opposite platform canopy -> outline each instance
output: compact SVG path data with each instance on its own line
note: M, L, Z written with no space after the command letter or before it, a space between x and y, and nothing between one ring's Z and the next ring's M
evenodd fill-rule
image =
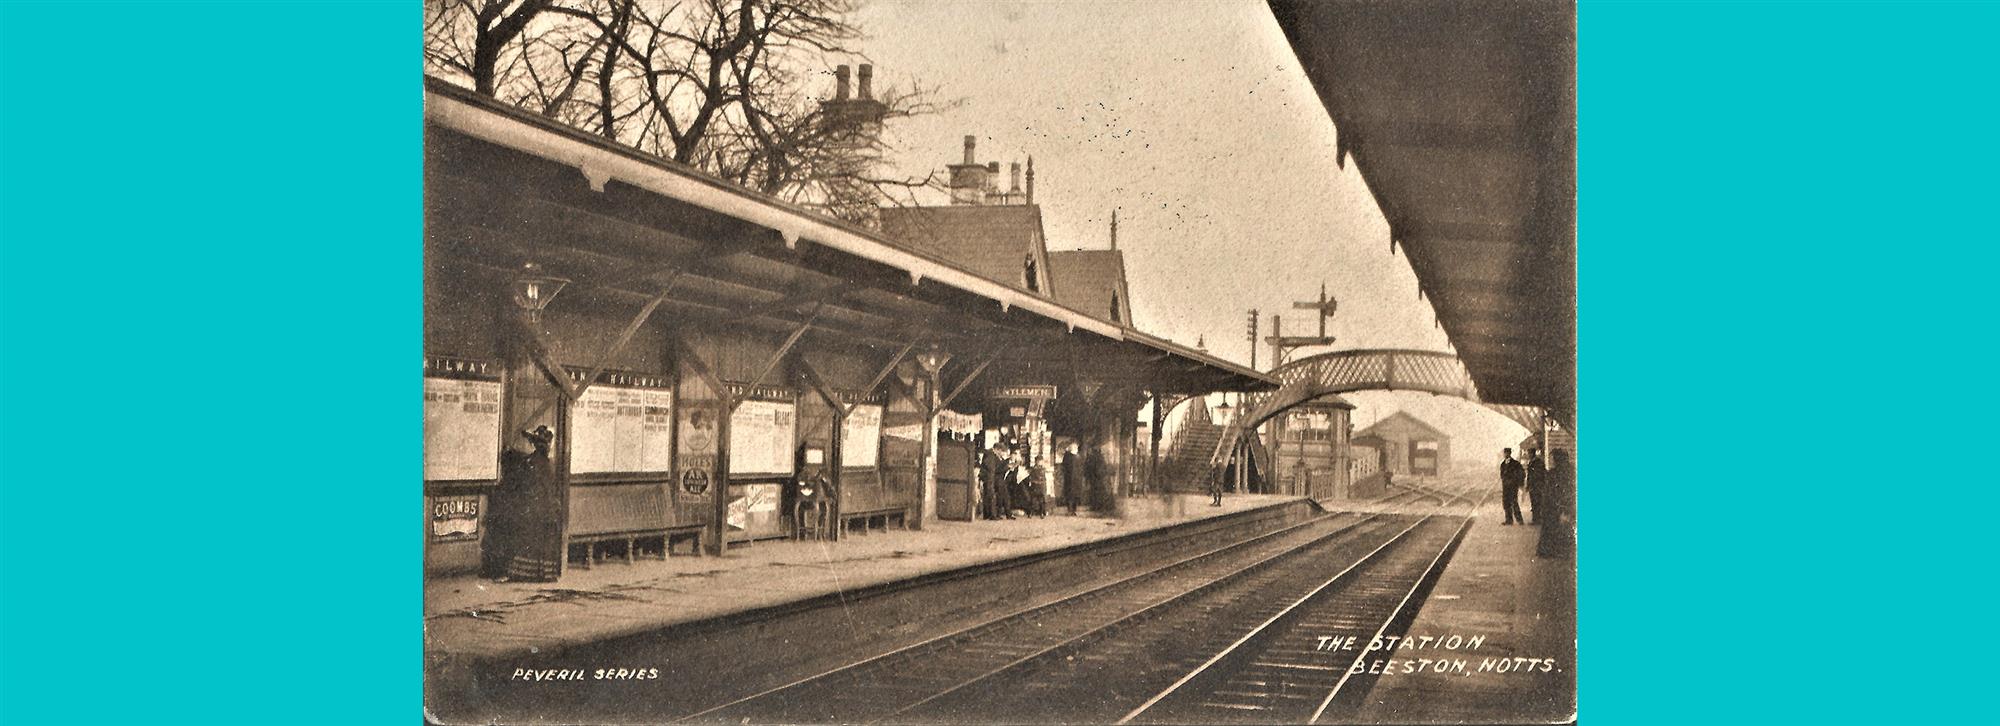
M939 342L954 354L955 367L991 358L984 381L1088 382L1119 390L1185 394L1276 388L1276 381L1253 370L1063 306L1051 300L983 277L934 256L895 245L875 234L721 181L693 170L519 110L434 78L425 79L427 265L448 279L499 282L523 261L532 261L574 282L562 295L636 308L667 290L662 307L681 319L785 335L810 320L813 338L827 345L894 351L912 343Z
M1355 161L1390 225L1392 240L1403 245L1421 287L1486 403L1538 406L1573 424L1575 412L1575 141L1574 6L1568 2L1451 0L1342 1L1270 0L1270 6L1337 128L1340 159Z

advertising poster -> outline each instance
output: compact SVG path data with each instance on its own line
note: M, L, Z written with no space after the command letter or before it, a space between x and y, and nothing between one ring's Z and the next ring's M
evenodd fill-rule
M845 419L842 430L842 466L850 468L871 468L878 465L883 407L874 405L859 405Z
M672 448L671 413L672 393L666 389L609 386L600 384L591 387L571 408L573 439L571 446L571 468L574 473L627 472L660 472L669 470Z
M682 501L697 501L706 500L713 485L717 452L717 404L713 401L683 402L680 413L680 431L678 439L679 467L677 478Z
M796 422L794 406L788 402L760 401L744 401L736 410L731 418L730 437L731 475L784 475L792 472Z
M429 480L459 480L492 479L497 477L502 384L496 380L481 380L427 376L424 381L425 451L424 479Z

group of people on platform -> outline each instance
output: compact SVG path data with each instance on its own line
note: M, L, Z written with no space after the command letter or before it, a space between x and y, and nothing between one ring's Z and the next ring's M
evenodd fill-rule
M1505 448L1500 466L1501 496L1505 525L1540 526L1537 554L1544 557L1566 557L1573 552L1574 522L1573 510L1575 473L1567 451L1560 449L1551 450L1547 465L1537 449L1524 449L1525 463L1514 458L1512 448ZM1530 508L1525 517L1519 501L1521 489L1526 489Z
M1017 519L1023 517L1047 517L1051 507L1045 484L1052 472L1041 462L1035 461L1030 450L1014 441L996 438L988 448L980 452L977 469L979 478L979 516L984 519ZM1102 458L1081 455L1076 444L1069 444L1060 456L1055 482L1061 505L1072 515L1076 514L1090 482L1102 480Z

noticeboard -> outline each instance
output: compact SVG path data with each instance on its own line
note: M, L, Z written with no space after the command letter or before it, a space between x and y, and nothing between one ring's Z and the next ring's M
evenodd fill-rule
M618 376L621 382L661 384L653 386L595 384L571 405L570 470L575 473L633 472L665 472L671 468L673 418L672 413L672 393L665 380L633 376Z
M424 479L429 480L488 480L497 478L500 438L502 388L496 363L426 357L424 384Z
M842 466L849 468L872 468L878 464L882 427L883 407L875 405L859 405L846 417L842 429Z
M787 402L749 400L741 403L731 416L729 438L730 471L732 475L787 475L792 473L796 423L795 405Z

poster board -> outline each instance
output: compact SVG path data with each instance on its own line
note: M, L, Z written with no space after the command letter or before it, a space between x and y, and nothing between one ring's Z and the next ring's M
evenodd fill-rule
M707 501L713 484L718 444L717 436L718 404L714 400L683 401L677 414L680 430L677 439L679 467L677 476L681 501L690 503Z
M794 404L788 402L750 400L741 402L731 416L729 437L730 472L732 476L789 475L793 470L793 452L796 439L796 413Z
M639 472L665 472L670 469L673 449L673 398L669 380L662 377L606 374L570 407L570 468L573 473Z
M502 387L497 363L426 357L424 384L424 479L429 480L497 480L500 439Z
M882 427L883 407L878 405L857 405L845 419L842 429L842 466L846 468L872 468L878 465Z

